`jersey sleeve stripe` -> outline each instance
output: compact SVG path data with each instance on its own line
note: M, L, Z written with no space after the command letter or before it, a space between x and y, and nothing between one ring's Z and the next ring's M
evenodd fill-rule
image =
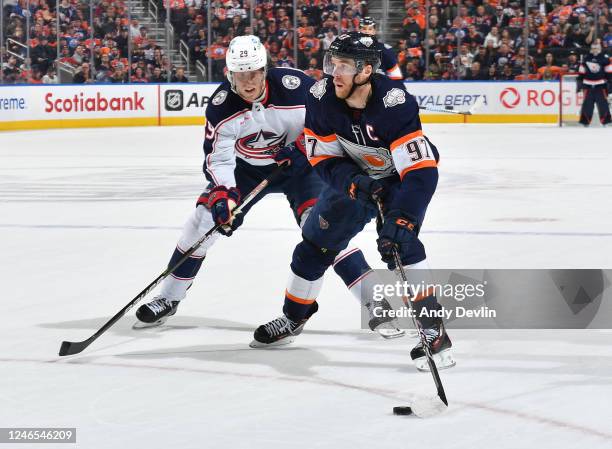
M422 130L417 130L417 131L410 133L399 138L393 141L390 146L391 151L393 151L398 147L404 143L405 143L415 138L424 136Z
M404 179L403 178L408 172L419 169L423 168L432 167L437 167L437 164L435 160L425 160L406 168L402 171L400 175L400 179Z
M397 80L402 80L403 78L401 71L397 63L395 66L390 69L386 70L387 75L390 79Z
M341 157L342 156L328 155L320 155L322 156L317 156L310 158L309 159L310 164L314 167L315 166L319 163L323 161L328 159L337 157Z
M327 135L329 136L320 136L315 133L310 129L308 128L304 128L304 134L309 136L314 137L318 140L327 143L336 141L337 139L335 134Z

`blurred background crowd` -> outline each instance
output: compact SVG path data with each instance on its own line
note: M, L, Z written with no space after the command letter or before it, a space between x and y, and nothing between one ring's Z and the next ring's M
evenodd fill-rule
M299 68L316 78L320 78L323 53L339 33L358 29L360 18L371 16L376 20L379 38L394 49L404 80L471 80L556 79L564 72L576 72L582 55L587 54L591 42L600 41L605 53L612 45L612 27L610 21L610 5L604 0L538 0L534 1L488 0L296 0L263 1L257 0L124 0L2 0L0 44L1 83L142 83L220 81L224 75L224 58L230 40L236 35L256 34L270 51L271 65Z

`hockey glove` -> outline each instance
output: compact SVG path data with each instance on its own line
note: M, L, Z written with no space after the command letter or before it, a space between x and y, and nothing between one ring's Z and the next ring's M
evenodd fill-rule
M240 212L236 214L232 214L232 210L240 203L241 196L239 191L236 187L229 188L222 186L217 186L203 193L198 200L197 205L204 205L210 210L215 224L221 225L218 230L223 235L229 236L243 223L243 214Z
M274 159L279 166L284 166L284 171L290 176L296 176L301 174L310 168L310 164L306 156L304 142L304 136L302 133L295 142L293 142L282 148L275 154Z
M581 79L577 79L576 82L576 93L580 93L583 89L584 88L583 81Z
M393 252L397 250L399 255L406 251L408 247L415 243L417 237L416 233L417 227L416 221L408 217L399 210L392 210L385 215L384 223L379 231L379 237L377 240L378 250L381 255L383 262L387 263L388 268L392 270L396 268Z
M383 183L368 176L359 174L353 177L349 185L348 194L351 199L363 202L363 203L377 207L377 202L382 200L386 195L386 190Z

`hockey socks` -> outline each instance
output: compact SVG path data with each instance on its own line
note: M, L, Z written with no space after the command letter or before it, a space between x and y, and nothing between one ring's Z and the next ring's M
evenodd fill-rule
M416 293L411 299L415 312L416 317L423 328L427 329L433 327L436 322L436 316L432 312L440 309L440 306L435 295L432 287ZM413 281L419 280L422 285L431 285L429 267L426 259L414 264L404 266L408 277Z
M205 256L198 256L192 255L184 262L169 276L163 282L160 295L173 301L180 301L186 296L186 292L193 282L193 280L200 269ZM185 253L177 246L174 251L168 265L170 267L174 266Z
M309 313L313 307L314 303L320 292L323 282L323 277L313 281L307 280L291 272L289 282L285 294L283 313L291 320L297 322L309 316Z
M335 272L343 281L352 294L361 302L362 284L364 280L373 271L365 259L361 250L357 248L353 249L341 252L334 261L333 267Z

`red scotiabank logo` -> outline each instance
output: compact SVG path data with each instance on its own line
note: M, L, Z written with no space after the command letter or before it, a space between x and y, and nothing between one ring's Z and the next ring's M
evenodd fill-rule
M69 97L54 97L53 93L50 92L45 95L45 112L49 113L56 112L93 112L116 111L133 111L144 110L144 97L140 96L139 92L133 92L127 96L115 97L117 96L109 97L105 96L98 92L95 95L87 96L82 92Z
M505 107L510 109L514 108L519 104L520 100L520 95L517 89L512 87L508 87L503 90L500 94L500 101L503 105Z

